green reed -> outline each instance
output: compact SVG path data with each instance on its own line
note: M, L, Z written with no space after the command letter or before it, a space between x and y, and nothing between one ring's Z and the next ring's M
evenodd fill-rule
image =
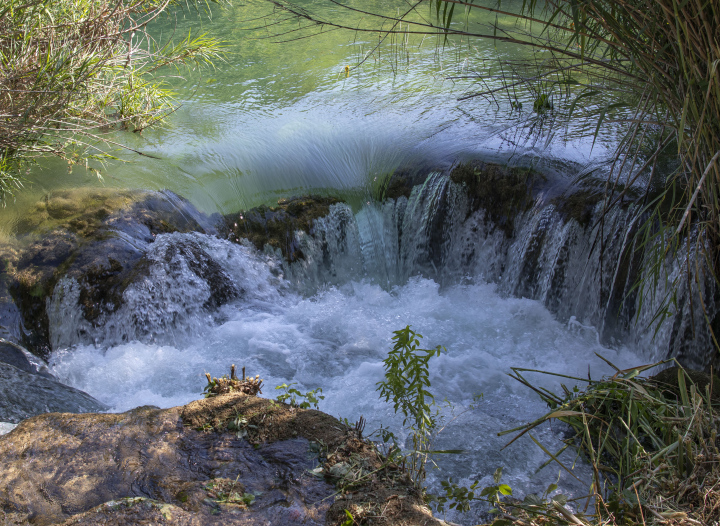
M164 79L169 73L168 66L209 64L221 54L221 43L204 35L184 35L159 44L148 32L149 25L170 5L180 3L173 0L6 0L0 7L0 202L22 184L21 169L39 155L56 155L67 161L70 169L76 164L87 165L88 161L114 158L107 151L109 146L118 146L105 133L117 128L138 132L162 119L173 110L173 94L165 86Z

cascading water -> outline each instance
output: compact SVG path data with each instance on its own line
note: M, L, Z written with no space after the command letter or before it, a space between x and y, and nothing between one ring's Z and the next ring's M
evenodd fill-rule
M275 384L296 382L300 391L323 387L322 411L354 421L362 415L368 419L368 430L384 425L405 436L390 404L379 401L376 391L393 331L410 325L424 336L425 346L444 345L449 351L431 363L432 389L438 400L446 399L462 414L441 433L439 447L464 448L467 453L440 459L441 470L430 472L430 487L449 477L466 482L478 479L490 483L496 467L504 467L504 480L519 494L541 491L559 476L554 465L534 473L548 459L528 438L500 451L506 440L495 433L531 421L547 409L525 389L506 376L512 366L552 371L572 376L598 376L612 372L596 353L625 368L642 362L637 345L601 345L600 332L610 302L599 281L606 275L588 255L591 229L562 220L552 206L536 206L515 218L516 237L509 239L479 210L472 211L466 191L443 174L433 173L406 198L364 204L356 213L346 204L332 205L329 215L316 221L313 234L296 233L304 259L287 265L275 254L199 233L159 235L147 248L145 276L124 291L124 305L96 327L83 321L72 280L58 282L48 309L53 344L52 371L64 381L88 392L120 412L145 403L166 407L185 403L200 396L206 371L218 377L233 363L266 380L264 396L273 397ZM536 437L550 449L559 449L561 429L543 428ZM606 259L617 258L623 249L611 241L619 229L608 227ZM560 473L561 487L580 496L586 489L565 473ZM551 389L559 387L552 379L538 376L538 384ZM618 224L630 219L620 211L610 219ZM484 397L469 410L475 394ZM452 518L463 522L479 518L471 516Z

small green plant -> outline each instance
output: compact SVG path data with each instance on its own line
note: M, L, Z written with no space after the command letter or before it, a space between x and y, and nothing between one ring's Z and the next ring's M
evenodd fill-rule
M473 501L486 503L490 505L489 513L500 515L492 522L492 526L505 526L530 524L535 526L539 524L572 524L587 525L564 506L569 501L564 494L550 495L558 489L557 483L551 483L541 495L533 494L526 495L522 502L515 500L510 503L502 498L512 496L512 489L509 485L501 483L502 473L502 468L498 468L493 475L494 484L484 487L478 494L479 479L468 487L462 486L449 480L441 483L445 494L434 498L438 511L445 511L445 507L463 512L468 512Z
M318 409L319 401L325 398L320 387L302 394L298 389L291 387L298 384L294 383L288 384L284 383L274 388L277 390L283 390L283 393L277 396L276 399L279 402L284 402L288 403L293 407L306 409L312 407Z
M232 419L227 425L227 429L231 431L235 431L237 438L245 438L248 436L250 429L257 429L257 426L249 423L248 419L242 414L236 414L235 418Z
M244 486L238 482L239 476L233 481L230 479L217 479L210 481L204 487L208 494L208 503L219 504L234 505L244 507L250 506L255 501L256 495L252 493L248 493L244 491Z
M428 390L431 385L429 378L429 363L430 359L441 354L446 349L440 345L433 349L423 349L419 347L422 336L407 327L393 333L394 346L384 361L385 379L377 384L380 397L387 401L392 401L395 413L403 413L403 425L411 430L412 449L406 457L408 469L413 483L418 491L423 492L422 485L426 475L425 466L432 452L430 447L437 430L437 418L439 413L433 394ZM384 441L396 443L394 435L388 431L381 429L380 433Z
M352 526L355 524L355 520L352 514L349 510L345 509L344 511L346 515L347 519L340 525L342 526Z

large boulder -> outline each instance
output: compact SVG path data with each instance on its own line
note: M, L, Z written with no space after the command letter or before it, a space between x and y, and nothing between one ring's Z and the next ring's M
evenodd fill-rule
M141 264L145 253L158 234L177 232L197 232L216 234L215 221L201 213L187 201L168 191L158 192L104 189L79 189L55 192L39 202L17 222L14 233L18 242L12 252L4 250L2 256L6 267L0 287L0 308L15 316L14 325L21 324L21 330L6 328L7 335L20 335L23 344L38 356L48 357L51 347L47 307L56 286L63 278L77 283L83 319L94 327L103 322L103 316L120 308L124 290L145 273L147 265ZM195 251L194 258L199 261L198 267L206 271L209 265L203 263L203 256ZM6 288L15 302L3 302L2 292ZM215 303L224 301L220 297Z
M0 422L16 423L33 416L50 412L77 413L97 412L107 410L106 406L86 393L39 374L31 372L27 372L7 363L0 362Z
M0 522L7 524L125 525L130 524L221 525L341 525L348 519L344 509L349 509L358 522L370 520L379 525L439 525L410 486L404 473L395 464L383 462L372 445L360 439L359 433L320 411L306 410L239 393L232 393L170 409L143 407L121 414L95 414L89 415L47 414L26 420L0 440Z

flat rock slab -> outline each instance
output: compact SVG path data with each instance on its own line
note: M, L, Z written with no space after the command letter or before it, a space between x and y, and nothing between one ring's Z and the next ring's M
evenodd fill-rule
M204 525L208 524L241 525L315 525L324 524L326 512L333 502L334 487L308 472L318 464L306 438L297 438L255 446L233 433L202 432L183 425L180 408L166 410L144 407L126 413L85 415L49 414L24 421L10 433L0 437L0 504L0 521L4 524L121 524L149 524L162 523Z
M105 525L168 524L180 526L231 525L266 526L323 525L340 526L348 522L346 509L352 513L357 524L374 524L378 526L441 526L446 524L434 518L400 467L379 455L376 447L356 430L319 411L295 408L266 399L235 392L164 410L146 406L121 414L48 414L30 418L0 439L0 524L32 525Z
M0 361L0 422L18 423L22 420L41 414L50 412L83 413L103 411L109 408L84 392L40 375L21 370L14 366Z

